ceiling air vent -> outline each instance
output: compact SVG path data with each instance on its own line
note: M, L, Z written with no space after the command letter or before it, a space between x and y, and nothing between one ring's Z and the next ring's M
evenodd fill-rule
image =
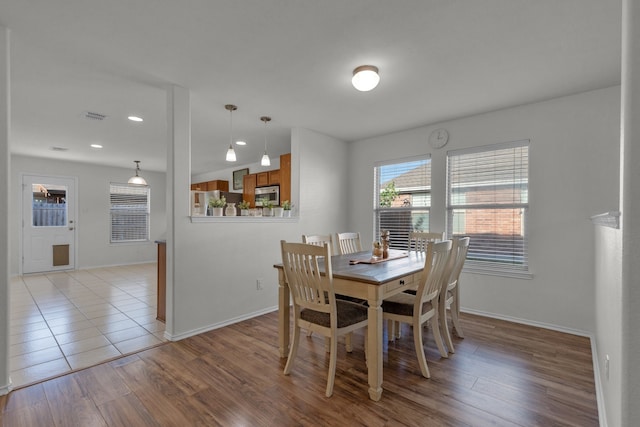
M107 116L99 113L87 111L86 111L82 113L82 117L86 119L93 120L97 120L101 121L107 118Z
M52 146L51 149L53 151L67 151L68 149L68 148L57 146Z

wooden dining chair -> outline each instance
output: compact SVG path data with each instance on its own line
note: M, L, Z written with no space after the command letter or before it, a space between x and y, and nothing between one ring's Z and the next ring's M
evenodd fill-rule
M459 277L465 262L470 242L470 237L454 238L453 241L451 253L449 257L449 275L447 279L443 281L443 286L441 290L439 311L440 315L440 329L450 353L455 353L455 351L447 321L447 307L449 309L451 316L453 327L458 337L464 338L463 332L459 322L460 299L459 296Z
M349 254L359 252L363 250L361 245L360 234L359 232L346 232L342 233L337 233L337 239L339 254Z
M334 252L333 247L333 239L331 234L326 235L302 235L302 243L312 244L323 247L324 243L329 243L330 255L333 255Z
M440 241L444 240L444 232L419 232L413 231L409 232L408 239L408 244L407 249L410 251L418 251L425 252L428 241Z
M421 232L414 231L409 232L407 249L408 251L425 252L427 247L428 242L440 241L444 240L444 232ZM387 324L388 339L390 342L395 340L401 338L401 327L400 323L389 320ZM414 288L413 290L407 290L406 292L411 293L415 295L416 292Z
M422 375L426 378L430 378L430 374L426 360L423 341L423 326L427 321L431 320L433 334L439 351L442 357L449 357L444 347L438 324L439 318L439 304L438 300L444 278L448 277L449 255L452 245L450 239L442 242L429 242L425 256L425 263L416 295L402 292L384 300L382 306L384 319L411 324L413 328L414 342L415 349Z
M330 338L330 358L326 392L327 397L332 396L336 369L337 343L338 337L351 333L355 330L367 327L367 307L347 301L336 299L333 284L331 259L327 242L322 247L303 243L288 243L283 240L281 244L281 248L284 273L292 295L294 312L294 323L293 338L284 372L285 376L291 373L298 348L301 328L313 331ZM321 273L321 265L324 265L324 273Z

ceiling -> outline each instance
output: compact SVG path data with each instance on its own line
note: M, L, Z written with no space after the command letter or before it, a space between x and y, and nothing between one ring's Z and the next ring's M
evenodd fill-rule
M247 140L248 146L236 148L239 165L258 162L264 149L265 128L259 116L272 116L266 132L269 152L274 155L289 151L291 127L305 127L343 140L352 141L488 111L619 84L621 55L621 1L597 0L321 0L178 0L1 0L0 25L11 29L11 152L16 153L133 168L133 160L142 160L141 169L163 171L166 164L166 85L175 84L191 90L192 120L192 173L199 173L234 167L223 160L230 140L228 102L239 106L233 117L233 137ZM353 68L368 63L380 68L381 84L371 92L358 92L349 84ZM82 118L86 110L108 116L102 121ZM145 118L141 124L126 120L132 114ZM102 150L91 149L91 142L105 146Z

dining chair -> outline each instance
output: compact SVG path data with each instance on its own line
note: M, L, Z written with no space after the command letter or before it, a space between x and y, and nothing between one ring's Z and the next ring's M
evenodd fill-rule
M428 242L424 266L416 295L403 292L392 296L384 300L382 304L383 318L413 325L414 344L417 357L422 375L426 378L430 378L430 374L426 360L423 341L423 326L427 321L431 320L432 329L437 347L442 357L449 357L444 347L438 324L439 318L439 305L438 300L444 278L448 277L449 255L452 245L450 239L442 242Z
M447 320L447 307L449 309L451 316L453 327L458 337L464 338L463 332L459 322L460 299L459 296L459 277L465 262L470 242L470 237L454 238L453 240L451 253L449 257L449 276L443 281L443 285L441 290L439 311L440 315L440 325L441 333L450 352L455 353L450 330L449 331Z
M325 242L329 244L330 254L331 256L333 253L333 239L331 234L326 235L302 235L302 243L313 244L319 246L323 246Z
M361 245L360 234L359 232L346 232L342 233L337 233L337 239L339 254L349 254L359 252L363 250Z
M423 232L414 231L409 232L407 249L408 251L425 252L429 241L440 241L444 240L444 232ZM391 342L397 338L401 338L401 325L397 322L390 320L387 322L388 340ZM415 295L415 290L407 290L406 292L411 293Z
M334 290L331 260L329 253L329 247L326 242L322 247L310 244L300 243L288 243L282 239L281 248L284 273L292 295L294 312L294 323L293 338L284 372L285 376L291 373L298 348L301 328L313 331L330 338L330 358L326 392L327 397L332 396L336 369L337 343L338 337L351 333L356 330L367 326L367 307L347 301L336 299ZM324 272L320 271L323 264Z
M444 240L444 232L419 232L413 231L409 232L408 239L408 244L407 249L409 250L420 251L424 252L426 250L427 242L432 241L440 241Z

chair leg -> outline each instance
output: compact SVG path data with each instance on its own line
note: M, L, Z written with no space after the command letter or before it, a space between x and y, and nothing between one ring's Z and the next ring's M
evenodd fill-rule
M457 336L460 338L464 338L464 335L461 326L459 322L459 317L458 315L459 309L457 306L457 300L454 300L454 301L450 310L452 319L453 327Z
M330 344L331 339L329 337L325 337L324 340L325 353L330 351Z
M400 322L394 322L394 330L396 340L401 338L401 329L402 323Z
M446 313L446 307L441 311L443 311L440 315L440 320L439 324L441 333L445 341L447 347L451 353L455 353L455 351L448 325ZM453 314L453 309L451 311Z
M387 321L387 330L388 340L389 342L393 342L395 339L395 333L394 326L395 322L393 320L389 319Z
M438 314L437 312L433 319L432 328L436 344L440 353L441 357L448 358L448 353L445 348L440 330L439 323Z
M413 330L414 342L417 357L421 371L422 375L426 378L430 378L430 373L428 368L424 351L424 345L422 339L422 332L423 330L420 324L414 324Z
M350 332L345 335L345 347L347 352L350 353L351 353L353 349L352 342L353 333Z
M337 352L337 338L336 334L332 334L334 335L330 339L331 342L330 347L330 362L328 376L327 380L326 397L330 397L332 396L335 377L336 366Z
M290 374L292 369L294 360L296 356L298 348L300 333L300 328L294 325L293 339L291 345L289 354L287 362L285 366L284 373L286 375Z

